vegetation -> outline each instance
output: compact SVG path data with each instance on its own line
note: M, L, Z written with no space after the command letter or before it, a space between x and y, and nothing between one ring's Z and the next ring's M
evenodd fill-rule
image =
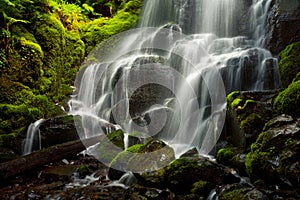
M282 83L285 89L290 84L300 71L300 42L296 42L289 45L281 52L279 56L280 56L279 68L280 76Z
M300 80L290 84L286 89L279 94L275 100L274 105L274 110L279 114L288 114L292 116L299 117L300 117L300 107L295 105L300 105Z
M0 113L1 134L18 135L24 137L28 125L39 118L48 118L63 113L56 104L62 102L69 95L73 93L71 87L75 79L76 74L85 57L96 45L111 36L135 26L139 15L141 4L141 0L102 0L92 1L88 0L84 1L74 0L5 0L0 2L0 105L1 109L6 108L12 109L20 108L20 110L9 114L17 116L23 122L15 121L17 117L9 116L7 120L8 111Z

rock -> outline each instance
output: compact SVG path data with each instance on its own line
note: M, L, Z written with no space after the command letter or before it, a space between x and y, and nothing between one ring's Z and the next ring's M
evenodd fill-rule
M41 144L42 148L44 148L52 146L58 144L79 139L74 121L74 117L70 115L66 115L64 116L60 116L48 119L42 122L39 127L40 132L41 136Z
M245 200L268 200L269 198L262 192L256 189L257 188L244 187L240 185L236 184L231 184L233 185L228 185L223 188L219 195L219 198L217 199L224 200L240 199Z
M246 155L242 153L241 154L242 150L241 149L235 148L229 146L225 146L227 147L222 148L217 152L216 159L218 163L223 164L227 166L229 166L233 168L237 171L239 175L246 176L246 169L245 167Z
M48 183L60 181L66 182L67 181L71 181L72 175L81 167L78 165L64 165L60 166L50 166L44 170L42 172L40 177L48 181Z
M286 46L284 50L280 52L279 57L280 58L279 62L278 67L280 78L281 81L284 88L287 88L289 84L291 84L294 80L297 81L297 74L300 73L300 42L296 42Z
M173 149L160 140L154 139L144 144L137 144L130 147L124 151L119 153L115 158L111 161L109 170L108 175L110 179L115 180L119 179L125 172L130 171L137 173L142 173L148 171L153 171L161 168L165 166L173 160L175 159Z
M296 189L299 193L300 183L300 130L299 121L292 120L290 116L283 115L271 120L265 127L263 132L259 136L255 143L251 144L251 151L246 158L246 169L252 181L263 179L267 184L277 185L281 188L287 189L292 191Z
M206 188L214 188L216 185L230 183L239 182L239 178L235 177L231 172L230 169L216 163L204 157L197 158L180 158L175 160L169 164L165 167L159 170L142 174L140 178L140 183L147 186L163 188L167 187L169 189L177 195L186 195L192 192L202 191L204 193L197 193L198 195L207 197L208 195L207 191L204 192L203 189Z
M289 44L299 41L300 35L300 2L297 0L283 0L277 1L273 0L270 10L268 14L267 25L266 30L266 46L273 54L277 54L285 48Z
M278 114L288 114L294 117L300 117L300 107L297 105L300 105L300 81L296 81L291 84L277 96L274 102L274 109L277 113Z
M272 101L277 92L275 91L254 92L250 91L245 91L243 92L234 92L230 93L227 97L227 108L225 128L225 132L221 136L221 141L225 140L232 144L236 147L242 148L242 152L249 149L250 145L255 141L258 135L262 130L265 123L271 119L272 115Z
M169 199L173 199L174 194L168 190L166 189L160 189L148 187L146 187L138 185L134 185L130 187L129 188L125 193L125 199L139 199L143 200L145 199L154 200Z
M212 183L215 185L228 183L231 182L238 182L239 180L231 174L229 170L226 168L213 162L208 159L203 157L199 157L198 159L192 159L192 160L185 158L181 158L174 161L167 166L165 173L165 181L170 189L178 194L185 194L189 192L192 188L193 184L201 180Z

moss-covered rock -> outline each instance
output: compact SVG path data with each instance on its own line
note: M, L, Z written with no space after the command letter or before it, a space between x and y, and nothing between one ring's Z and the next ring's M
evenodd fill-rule
M202 181L195 182L192 187L191 192L192 193L196 194L205 198L206 197L207 197L212 190L213 189L215 188L215 184L214 184L210 182L204 181L200 180Z
M262 130L264 125L267 121L271 119L272 114L272 99L276 96L276 92L266 91L268 92L234 92L230 93L227 97L227 102L226 127L226 131L221 139L225 139L231 143L235 146L244 148L244 150L248 150L250 146L256 139L258 135Z
M254 188L246 187L240 186L242 185L233 184L231 185L226 186L220 194L219 197L220 200L231 200L235 199L244 200L250 200L254 199L259 200L265 200L270 199L264 193Z
M109 177L113 179L119 179L124 172L128 171L132 171L138 173L142 173L148 171L152 171L156 170L165 166L173 160L175 159L173 149L161 141L155 139L143 144L137 144L130 147L124 151L120 153L114 158L110 164Z
M262 179L270 184L277 184L281 187L287 187L284 180L288 180L293 186L292 188L296 189L299 188L300 173L299 166L300 161L299 159L300 139L299 135L300 131L299 122L296 121L287 116L280 116L268 122L263 131L259 136L256 142L251 145L251 152L247 155L246 160L246 170L252 181Z
M300 107L297 105L300 105L300 81L296 81L296 82L291 83L288 87L277 96L274 102L274 107L275 111L279 114L288 114L293 116L298 117L300 116Z
M232 174L228 173L224 167L213 162L206 158L201 157L199 158L192 158L194 159L183 158L177 159L171 163L166 167L165 176L165 182L171 190L179 194L185 194L190 192L196 182L203 181L209 182L215 185L219 184L223 184L231 182L232 183L238 181Z
M106 137L107 135L107 137L113 144L122 149L124 149L124 133L123 131L119 129L119 130L114 131L109 133L107 133Z
M279 55L280 57L279 68L280 76L282 83L285 88L289 85L300 71L300 42L297 42L287 46Z

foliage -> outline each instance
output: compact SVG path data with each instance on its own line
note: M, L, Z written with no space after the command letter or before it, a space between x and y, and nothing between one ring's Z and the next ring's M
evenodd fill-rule
M63 100L72 93L71 87L80 66L88 52L86 51L92 49L99 43L110 36L134 26L137 20L141 1L133 0L122 1L122 8L120 0L100 0L96 1L62 0L1 0L0 6L0 104L10 108L19 108L21 112L5 112L19 117L20 122L19 124L13 115L10 119L4 119L2 112L0 117L1 125L3 129L2 133L8 136L25 136L27 126L35 120L39 118L46 118L61 114L61 110L55 104ZM118 7L124 9L119 12ZM109 11L107 16L103 15Z

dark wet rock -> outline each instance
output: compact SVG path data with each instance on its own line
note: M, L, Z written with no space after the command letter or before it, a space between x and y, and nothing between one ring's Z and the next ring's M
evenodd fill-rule
M193 148L189 150L180 156L180 158L195 158L199 156L199 153L197 149L195 148Z
M249 187L244 187L238 184L234 184L230 185L226 185L225 188L224 186L218 195L220 200L230 200L234 199L249 200L267 200L269 199L267 195L255 188Z
M129 188L125 194L125 199L138 199L145 200L143 199L152 200L171 199L173 199L174 195L173 193L166 189L162 189L147 187L139 185L134 185L130 187Z
M202 191L202 189L207 187L212 188L220 184L239 182L240 180L231 173L230 169L216 163L204 157L197 158L180 158L175 160L165 167L159 170L151 172L143 173L140 178L140 183L144 185L152 187L154 186L163 187L167 187L173 192L177 194L184 195L189 194L193 191ZM205 193L198 195L207 195L206 191Z
M299 121L295 120L292 120L290 116L282 115L270 121L265 127L263 132L259 136L255 143L252 144L251 151L246 158L246 169L252 181L263 179L266 183L279 186L279 188L292 191L296 189L299 193L300 183L300 137L300 130Z
M227 108L225 129L225 133L221 135L221 140L225 140L232 144L236 147L239 147L245 150L249 149L250 145L255 141L257 137L261 132L263 128L265 123L270 120L273 114L272 109L273 100L278 92L274 91L256 92L246 92L233 92L227 96Z
M228 146L227 145L226 147L219 149L216 156L216 159L218 163L223 164L227 166L229 166L233 168L237 171L239 175L244 176L246 176L246 170L245 166L246 156L241 149Z
M72 175L77 171L80 166L74 165L65 165L61 166L55 166L51 167L51 166L42 171L40 177L44 179L49 183L60 181L71 181Z
M74 121L74 117L70 115L65 115L67 116L61 116L48 119L42 122L39 127L40 132L41 136L41 144L42 148L43 148L66 142L75 140L79 139Z
M299 41L300 37L300 2L297 0L283 0L277 1L273 0L272 5L268 14L268 21L266 29L267 30L266 39L266 46L273 54L277 54L285 48L289 44Z

